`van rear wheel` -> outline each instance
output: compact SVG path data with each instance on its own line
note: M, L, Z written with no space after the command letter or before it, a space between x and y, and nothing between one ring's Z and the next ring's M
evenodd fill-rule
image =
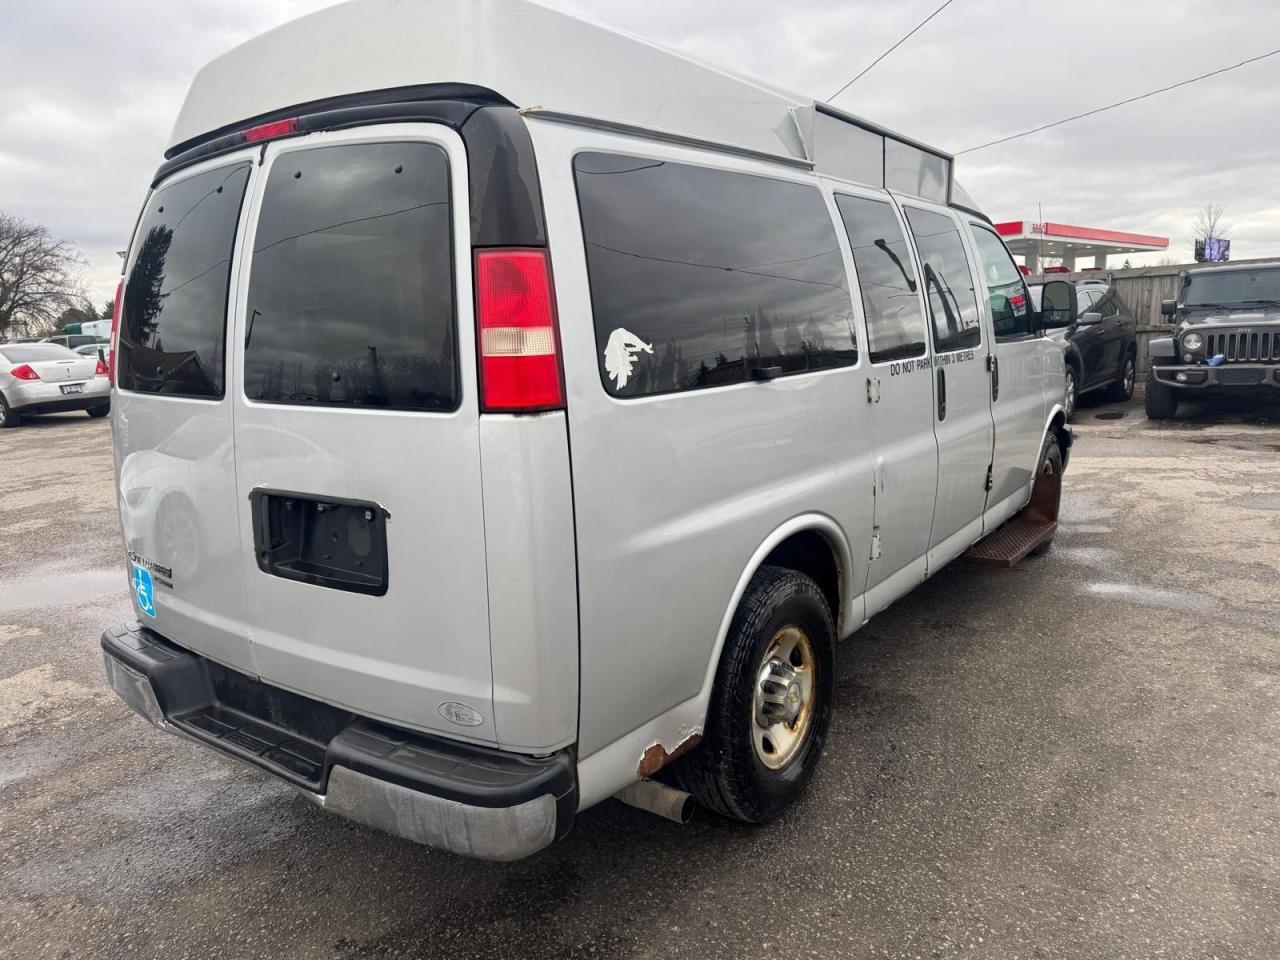
M824 593L810 577L789 569L765 566L753 576L731 624L712 693L702 745L671 766L672 779L702 805L722 815L760 824L776 817L802 793L817 764L830 726L834 683L834 624Z

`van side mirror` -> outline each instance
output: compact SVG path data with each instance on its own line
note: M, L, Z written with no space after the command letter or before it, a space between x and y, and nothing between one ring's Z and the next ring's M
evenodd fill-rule
M1161 301L1161 312L1162 316L1171 320L1176 315L1177 301L1173 299L1165 299Z
M1044 283L1041 292L1041 301L1040 324L1043 329L1055 329L1070 326L1076 319L1078 308L1077 292L1074 284L1064 280L1055 280Z

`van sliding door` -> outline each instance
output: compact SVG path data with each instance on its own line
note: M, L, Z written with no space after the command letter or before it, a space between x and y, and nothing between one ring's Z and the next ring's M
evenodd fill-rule
M924 579L937 485L937 442L933 430L934 402L928 325L918 275L897 209L884 194L855 195L851 192L836 192L835 199L850 243L867 329L867 385L868 439L874 461L875 532L879 556L868 565L866 616L872 616L908 588Z

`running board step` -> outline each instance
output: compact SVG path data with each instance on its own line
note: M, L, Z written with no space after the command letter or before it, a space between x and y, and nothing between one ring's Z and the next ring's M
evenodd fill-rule
M1057 522L1030 518L1024 514L1014 518L993 533L970 548L966 556L975 563L988 566L1011 568L1035 549L1049 540L1054 536L1057 526Z

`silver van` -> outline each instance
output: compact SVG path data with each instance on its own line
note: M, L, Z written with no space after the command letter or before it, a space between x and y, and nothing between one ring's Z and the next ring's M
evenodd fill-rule
M973 545L990 560L1012 562L1051 538L1071 435L1062 412L1064 365L1005 246L953 177L951 156L825 105L749 81L523 0L356 0L295 21L229 52L197 74L138 220L122 278L113 362L114 469L137 620L103 635L108 680L132 708L158 725L280 777L326 808L417 841L480 858L519 859L565 835L579 811L612 796L681 818L691 801L753 823L776 817L806 786L831 725L835 644ZM1048 283L1043 301L1074 317L1074 287Z

